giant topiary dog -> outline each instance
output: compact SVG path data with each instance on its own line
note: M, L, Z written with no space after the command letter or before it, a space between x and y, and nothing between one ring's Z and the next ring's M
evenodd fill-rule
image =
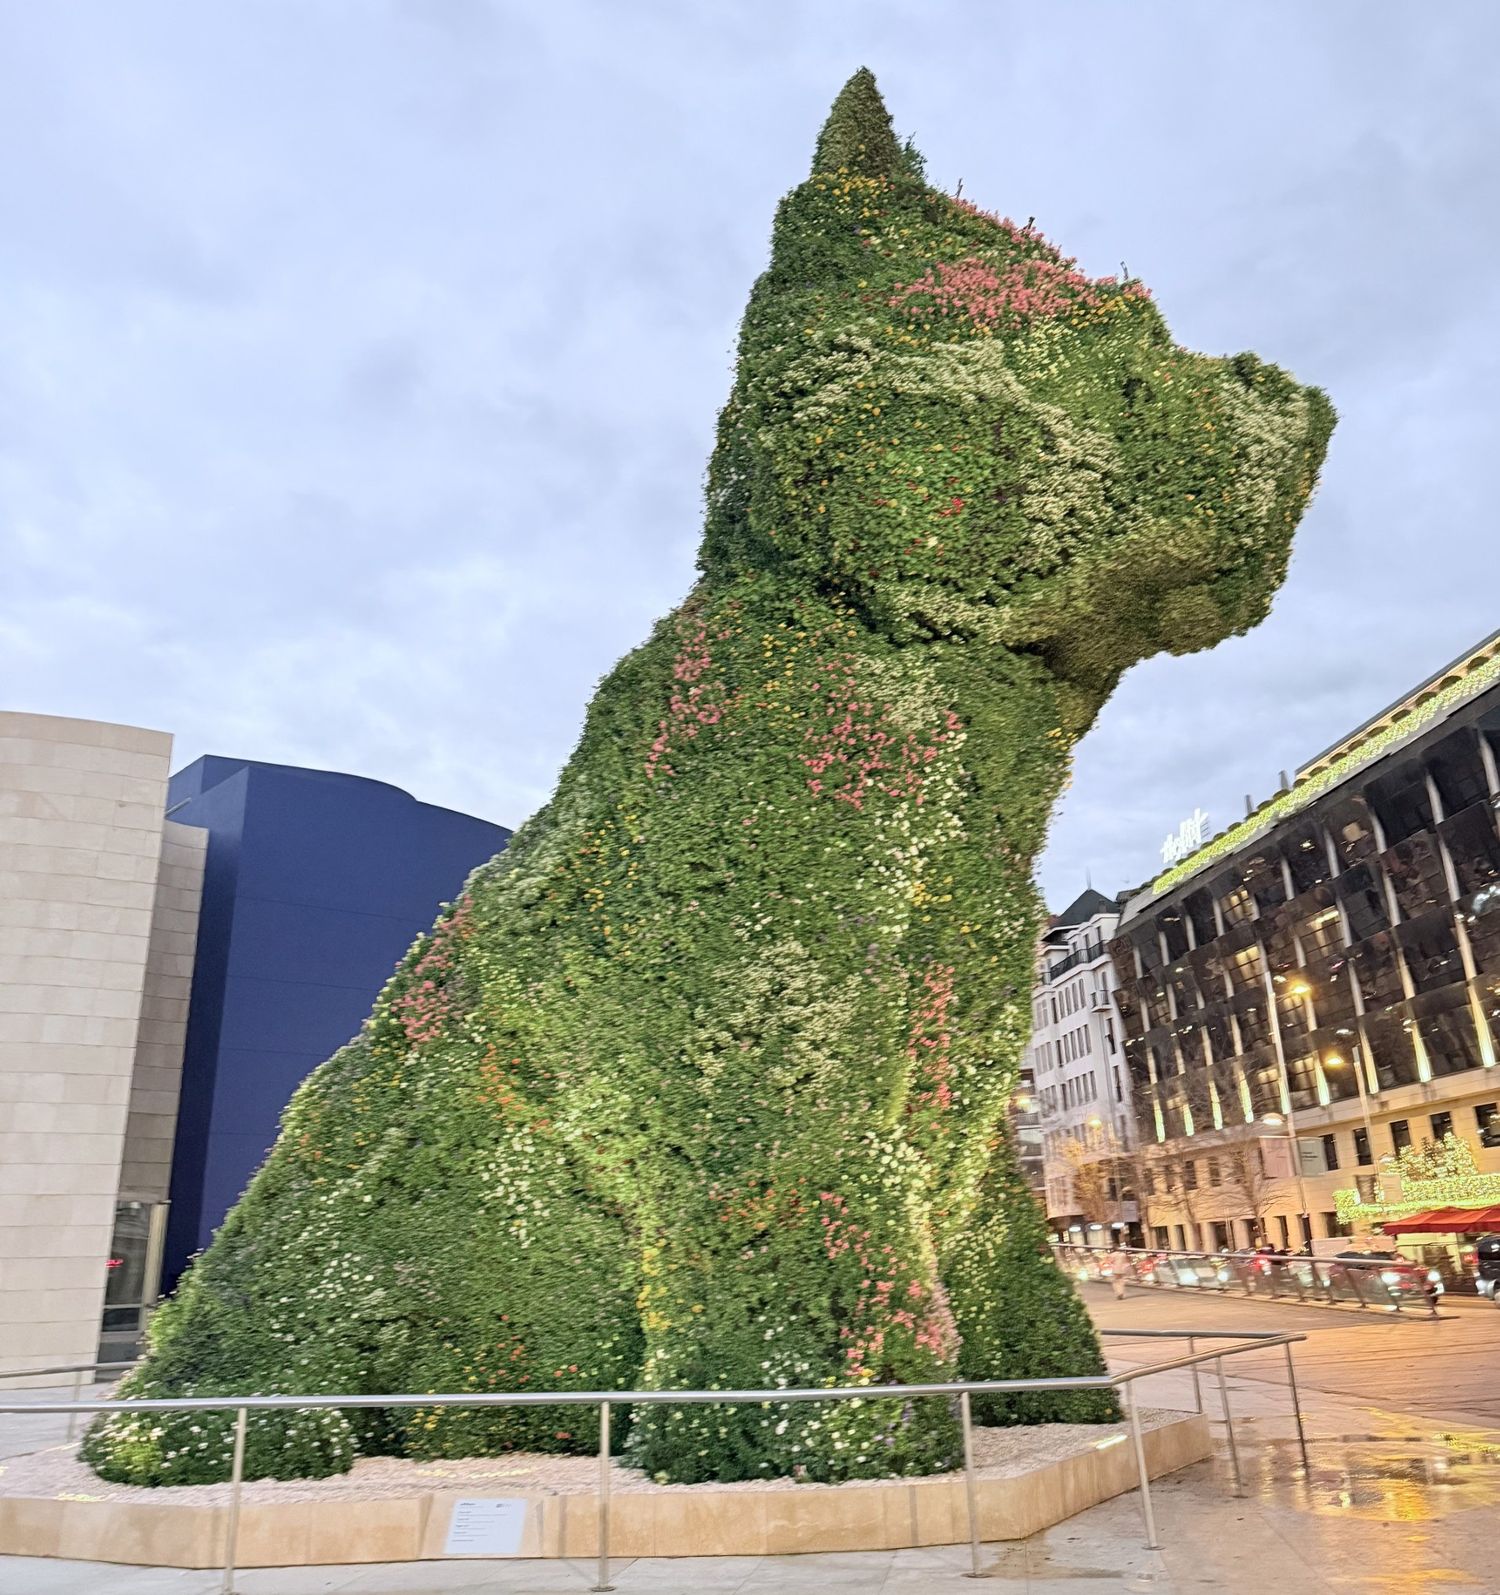
M1198 650L1261 619L1280 580L1333 423L1325 397L1248 355L1211 360L1175 346L1147 292L1133 281L1089 280L1040 236L925 186L918 156L898 143L868 72L838 96L807 180L785 199L743 323L738 370L711 464L700 580L680 608L602 682L555 796L410 951L358 1036L298 1091L268 1162L157 1322L130 1394L817 1386L1090 1372L1101 1364L1085 1314L1041 1247L1041 1223L1002 1126L1024 1036L1039 907L1031 870L1075 743L1129 665L1160 650ZM637 1410L627 1454L664 1479L850 1478L942 1469L958 1454L950 1404L924 1400ZM257 1417L247 1452L249 1476L335 1472L363 1452L432 1456L596 1444L591 1408L536 1407ZM111 1479L182 1483L225 1475L227 1421L118 1415L95 1427L86 1454ZM1094 1394L979 1402L987 1421L1107 1418L1113 1403Z

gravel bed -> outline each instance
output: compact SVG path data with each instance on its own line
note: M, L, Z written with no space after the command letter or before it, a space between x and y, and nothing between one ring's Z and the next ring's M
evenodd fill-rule
M508 1492L554 1495L594 1494L598 1483L597 1457L518 1453L485 1458L429 1461L371 1457L357 1461L349 1472L322 1480L256 1481L242 1486L242 1502L255 1503L351 1500L408 1497L430 1492L491 1495ZM154 1488L105 1482L77 1457L75 1444L65 1443L0 1463L0 1495L103 1501L125 1500L207 1506L228 1501L228 1483ZM1101 1440L1128 1432L1123 1424L975 1428L975 1466L984 1477L1011 1477L1097 1446ZM614 1464L611 1491L629 1493L839 1488L782 1478L713 1485L657 1485L639 1470ZM1142 1407L1140 1413L1143 1428L1156 1428L1184 1416L1180 1412ZM903 1478L880 1482L903 1485L918 1481Z

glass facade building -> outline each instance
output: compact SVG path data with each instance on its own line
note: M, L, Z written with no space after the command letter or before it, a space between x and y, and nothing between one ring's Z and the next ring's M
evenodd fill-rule
M1470 1144L1481 1172L1500 1167L1483 1134L1500 1101L1500 774L1500 638L1500 633L1300 770L1291 788L1129 900L1110 947L1140 1143L1180 1159L1202 1147L1204 1163L1176 1181L1201 1200L1148 1203L1158 1244L1249 1244L1256 1232L1295 1245L1348 1232L1331 1195L1411 1146L1452 1136ZM1214 1151L1251 1133L1266 1143L1277 1195L1212 1199Z

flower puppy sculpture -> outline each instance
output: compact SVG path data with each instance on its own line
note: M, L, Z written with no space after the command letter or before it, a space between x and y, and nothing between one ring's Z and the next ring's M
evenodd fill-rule
M1212 359L1178 348L1138 282L1090 279L1039 235L928 187L863 70L842 91L819 140L812 173L780 206L769 267L753 289L710 470L700 579L681 607L602 682L554 797L407 955L359 1036L304 1083L264 1168L153 1326L150 1352L128 1394L794 1387L1089 1373L1102 1366L1084 1310L1044 1254L1041 1220L1002 1126L1026 1032L1039 903L1031 871L1075 744L1128 666L1156 652L1200 650L1264 617L1333 426L1327 399L1250 355ZM948 1468L960 1454L949 1402L885 1401L642 1408L626 1427L628 1456L664 1480L876 1477ZM364 1454L455 1455L597 1444L592 1408L528 1407L257 1415L249 1430L248 1475L326 1474ZM106 1477L168 1484L224 1477L230 1444L226 1421L119 1414L95 1426L86 1454ZM1114 1405L1094 1392L976 1402L982 1421L1103 1420Z

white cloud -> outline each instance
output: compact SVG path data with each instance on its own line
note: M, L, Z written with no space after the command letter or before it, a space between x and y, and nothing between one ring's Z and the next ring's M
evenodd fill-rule
M775 200L803 174L826 103L856 64L878 71L900 129L915 131L936 179L1041 226L1100 274L1124 261L1149 281L1179 337L1211 351L1250 347L1332 392L1343 420L1283 596L1266 627L1203 658L1152 661L1129 677L1082 749L1042 872L1052 899L1142 879L1164 832L1197 803L1228 820L1240 802L1494 625L1487 461L1495 455L1497 104L1490 85L1500 14L1485 0L1416 12L1395 0L1267 0L1251 10L1161 0L1149 7L853 0L565 0L527 9L496 0L281 0L240 8L81 3L11 9L0 70L0 679L7 704L173 728L183 759L205 751L344 767L513 825L546 795L596 680L689 586L714 414L728 387L736 318L765 253Z

